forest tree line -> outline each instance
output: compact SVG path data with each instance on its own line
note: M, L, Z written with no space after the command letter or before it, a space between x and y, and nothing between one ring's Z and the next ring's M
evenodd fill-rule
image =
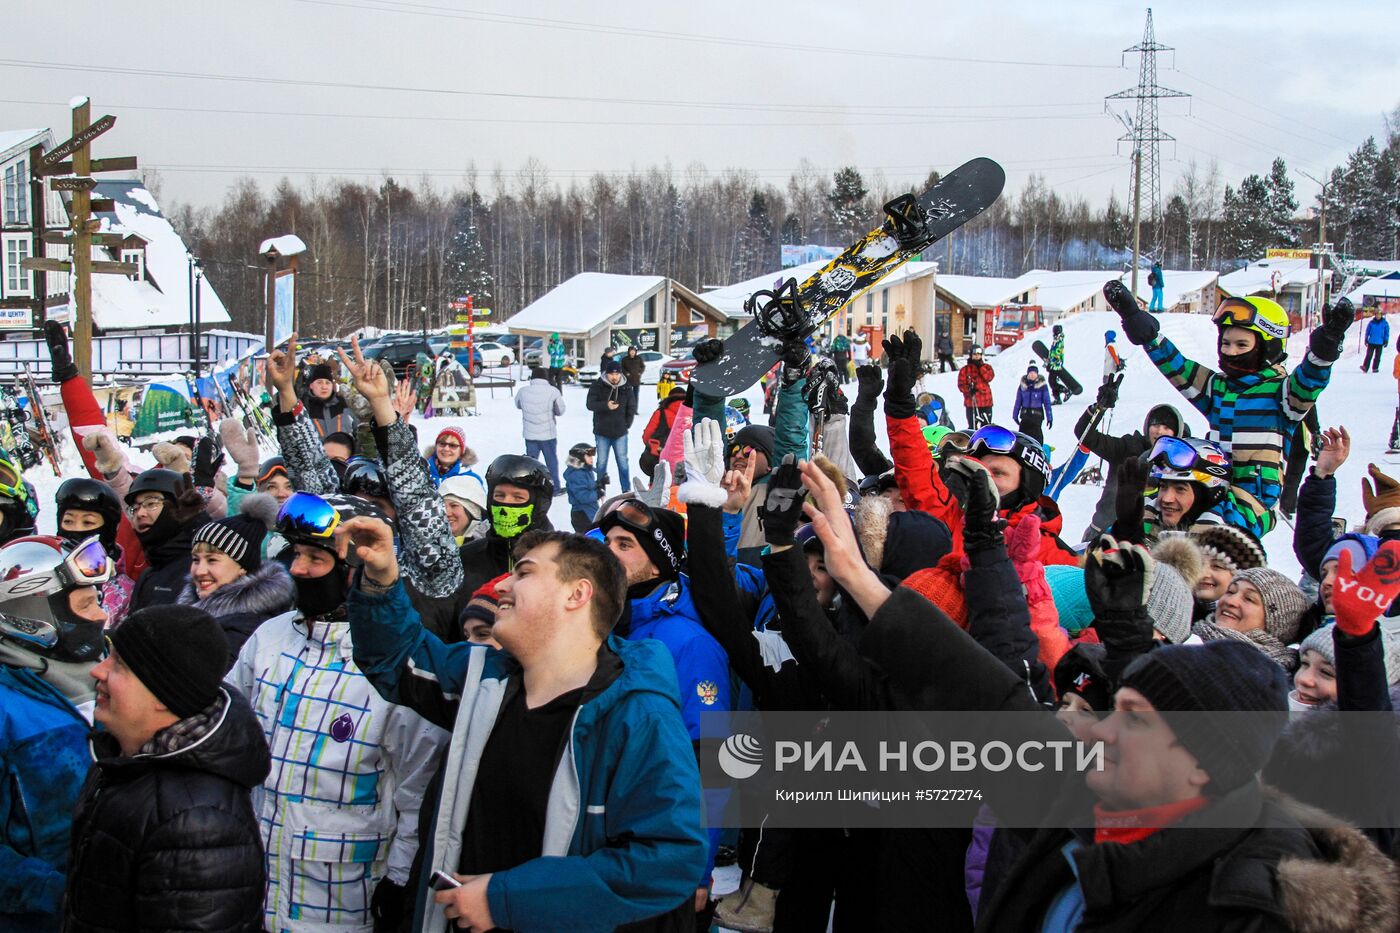
M393 329L439 328L451 322L450 299L467 294L501 321L580 271L666 275L696 290L728 284L779 269L781 243L844 245L868 229L899 190L848 167L827 176L804 160L782 187L740 170L656 167L622 176L599 175L562 187L533 159L515 173L498 170L483 178L469 168L455 188L390 178L371 183L339 179L298 186L285 179L268 191L247 177L236 182L216 208L170 205L169 215L230 311L235 329L262 332L263 285L252 250L265 237L294 232L306 242L297 297L303 333L336 337L366 324ZM1283 158L1232 185L1215 164L1189 163L1165 199L1160 244L1144 216L1143 251L1169 268L1231 269L1275 246L1310 246L1317 238L1316 207L1325 207L1329 240L1346 253L1373 259L1396 259L1400 223L1400 112L1397 107L1384 140L1367 139L1328 178L1326 196L1312 199L1303 215ZM1132 206L1111 194L1102 206L1058 193L1039 175L1032 174L1019 191L1007 191L991 209L931 251L946 273L1015 276L1031 269L1123 269L1131 262ZM919 190L939 177L932 171Z

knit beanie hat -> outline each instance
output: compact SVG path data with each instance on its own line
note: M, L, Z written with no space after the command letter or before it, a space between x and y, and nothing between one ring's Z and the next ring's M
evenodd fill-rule
M1067 565L1046 565L1044 570L1061 626L1073 637L1091 624L1094 616L1084 585L1084 571L1082 567Z
M773 463L775 444L774 433L771 427L764 425L758 425L750 424L738 431L726 449L726 466L730 458L729 451L744 447L748 447L765 454L770 464Z
M600 370L603 375L615 372L621 372L621 367L619 361L610 356L602 360Z
M1310 650L1315 651L1334 667L1336 663L1334 633L1335 625L1330 623L1315 630L1303 640L1299 646L1299 656ZM1393 685L1400 681L1400 646L1397 642L1400 638L1398 634L1382 628L1380 635L1383 648L1387 682Z
M441 429L435 439L435 442L440 440L445 436L450 436L456 439L460 447L465 451L467 447L465 431L461 427L455 426L449 426Z
M191 606L168 604L145 608L131 614L109 635L113 650L156 699L178 717L185 718L203 710L214 702L228 666L228 644L221 628L209 613Z
M1379 470L1375 463L1368 465L1369 480L1362 478L1362 497L1366 515L1368 533L1372 533L1370 526L1381 512L1400 507L1400 483ZM1391 521L1400 520L1398 516Z
M193 545L205 544L227 555L248 572L255 572L262 564L261 547L267 532L275 526L279 509L277 501L269 494L253 493L244 496L239 502L237 514L210 522L197 529L192 538Z
M1194 602L1192 589L1177 570L1169 564L1159 562L1155 567L1145 610L1154 627L1170 644L1183 644L1190 635Z
M1243 530L1230 525L1216 524L1191 530L1191 534L1206 560L1214 559L1236 572L1265 566L1267 561L1263 547L1255 537Z
M1069 693L1079 694L1095 712L1105 712L1112 709L1113 703L1111 683L1103 668L1103 662L1107 652L1103 645L1095 643L1078 643L1066 652L1055 666L1053 678L1056 697L1062 700Z
M937 566L917 571L903 579L900 585L917 592L946 614L959 627L966 630L968 626L965 594L963 590L961 573L949 568L951 554L939 562Z
M498 596L496 590L496 585L510 574L506 573L488 581L474 591L469 602L463 611L462 624L464 629L470 620L478 620L494 625L498 606Z
M1295 642L1302 617L1309 607L1309 601L1300 588L1285 576L1270 568L1260 567L1236 572L1231 582L1242 580L1251 584L1260 592L1265 609L1264 631L1284 644Z
M639 544L659 571L662 579L675 579L680 573L684 562L685 522L682 514L666 509L649 507L638 501L631 504L650 513L653 521L649 528L640 527L626 518L622 509L617 509L605 516L598 526L598 530L604 534L615 527L622 527L633 533Z
M1241 786L1253 778L1266 762L1287 721L1288 678L1282 668L1254 646L1243 642L1220 640L1198 645L1169 645L1140 656L1125 670L1119 685L1139 691L1166 718L1180 741L1211 777L1207 791L1220 794ZM1274 715L1247 717L1196 715L1172 717L1170 713L1202 713L1227 711L1269 713Z
M334 377L332 369L328 364L323 363L319 363L310 368L307 375L307 384L323 379L334 382Z
M336 431L326 434L322 439L322 444L329 442L335 442L340 443L347 447L352 457L357 453L358 445L355 437L351 434L347 432Z
M1351 565L1353 569L1359 570L1374 556L1379 546L1379 539L1369 534L1347 533L1337 537L1327 551L1319 565L1319 570L1329 562L1340 558L1343 551L1351 553Z

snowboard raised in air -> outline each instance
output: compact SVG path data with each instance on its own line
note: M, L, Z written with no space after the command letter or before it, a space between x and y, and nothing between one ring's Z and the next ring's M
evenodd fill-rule
M712 396L730 397L748 388L777 363L782 343L807 337L844 306L894 270L992 205L1002 191L1006 177L1000 165L987 158L976 158L956 168L919 196L904 195L886 204L884 222L800 284L793 277L777 283L773 289L757 291L746 300L745 309L754 318L724 343L724 353L718 358L694 367L690 380L696 391Z
M1071 394L1076 396L1082 393L1083 387L1067 370L1062 368L1058 372L1058 377ZM1048 367L1049 360L1049 350L1041 340L1034 340L1031 346L1033 350Z

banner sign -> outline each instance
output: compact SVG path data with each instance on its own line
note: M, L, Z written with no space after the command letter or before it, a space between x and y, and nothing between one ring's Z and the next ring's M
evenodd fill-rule
M148 385L141 400L139 412L132 434L133 440L176 431L184 432L195 425L195 412L190 402L188 383L183 379L173 379L166 381L154 382Z
M785 244L781 245L781 268L789 268L795 266L817 261L828 261L837 257L844 251L845 247L839 246L827 246L811 244L802 245Z
M285 270L277 273L275 284L274 325L273 335L274 345L279 344L290 336L294 329L295 293L295 276L292 270Z
M612 346L625 349L635 345L639 351L652 350L658 349L659 339L659 328L613 328L611 332L611 340Z
M6 330L17 329L30 329L32 325L32 306L12 307L0 308L0 329Z
M1278 259L1307 260L1312 258L1313 252L1309 249L1279 248L1270 248L1266 250L1266 259Z

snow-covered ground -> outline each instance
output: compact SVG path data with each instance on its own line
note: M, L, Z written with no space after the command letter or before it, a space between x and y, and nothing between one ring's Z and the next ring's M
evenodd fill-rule
M1149 408L1162 402L1176 404L1198 435L1206 430L1205 422L1157 372L1143 352L1125 341L1116 315L1110 312L1078 314L1065 319L1067 369L1085 386L1085 393L1055 409L1055 422L1046 434L1057 464L1074 448L1073 423L1092 400L1102 376L1104 331L1119 330L1119 351L1129 363L1110 429L1118 433L1140 429ZM1354 522L1362 519L1361 481L1372 460L1400 476L1400 463L1387 464L1382 460L1397 402L1396 382L1389 374L1392 361L1389 350L1380 374L1361 374L1353 340L1336 367L1332 382L1320 400L1322 426L1346 425L1353 437L1353 455L1339 474L1339 513ZM479 473L496 455L523 451L519 415L509 388L481 388L478 393L479 416L414 420L425 447L442 426L461 423L479 460ZM998 422L1010 425L1015 384L1034 355L1029 343L1038 338L1049 344L1051 336L1047 327L993 358L995 413ZM1190 357L1215 365L1215 327L1202 315L1166 315L1161 318L1163 332ZM558 421L560 470L569 447L580 441L592 442L591 415L585 407L586 386L565 386L566 412ZM1061 496L1066 541L1079 540L1102 490L1097 486L1073 485ZM1297 573L1289 526L1282 523L1265 540L1272 566L1294 577ZM635 478L643 428L658 402L654 385L642 387L639 413L629 436L629 463ZM59 481L45 463L26 473L39 490L42 509L40 529L53 529L52 497ZM963 408L954 373L926 376L923 388L944 396L959 427L963 426ZM554 500L550 515L556 527L570 528L566 497ZM1295 363L1306 350L1306 335L1290 339L1290 360ZM755 414L762 413L761 393L756 385L745 393ZM64 439L74 476L80 473L71 441ZM148 455L132 451L133 461L142 466L155 463ZM877 432L883 445L886 440L883 418L877 417ZM617 468L609 466L615 492L618 487ZM854 399L855 385L847 386L847 398Z

